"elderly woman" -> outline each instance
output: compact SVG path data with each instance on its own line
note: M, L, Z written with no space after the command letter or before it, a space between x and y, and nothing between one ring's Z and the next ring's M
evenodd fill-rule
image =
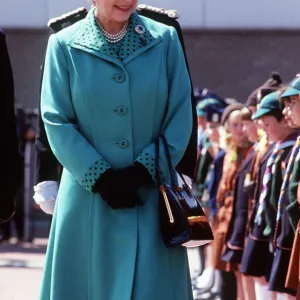
M158 214L158 192L155 183L155 142L160 134L164 134L168 142L173 164L177 165L184 153L190 137L192 125L191 96L190 82L181 46L175 29L137 15L135 11L137 1L97 0L86 18L50 37L46 56L42 88L41 107L43 119L51 148L64 168L53 218L40 299L45 300L86 299L125 300L173 300L192 299L191 285L185 248L166 248L160 234ZM168 169L165 155L162 150L159 154L161 172L165 182L169 181Z

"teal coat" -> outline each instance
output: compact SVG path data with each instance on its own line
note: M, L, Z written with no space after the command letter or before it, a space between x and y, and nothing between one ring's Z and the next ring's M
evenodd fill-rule
M155 178L154 157L154 141L161 131L165 134L170 148L172 162L175 166L182 157L189 140L192 126L192 119L190 95L190 83L182 50L175 29L133 14L131 23L118 57L103 38L91 11L85 19L50 37L47 50L42 88L41 109L50 146L64 168L52 225L41 292L40 300L192 300L190 280L186 250L182 248L169 249L164 246L160 233L158 215L157 188L143 188L138 191L145 205L133 209L113 210L96 194L92 192L93 183L109 168L124 168L139 160L146 167L151 175ZM160 156L161 173L165 181L169 181L168 170L165 155L161 151ZM142 25L145 31L141 36L135 31L136 25Z

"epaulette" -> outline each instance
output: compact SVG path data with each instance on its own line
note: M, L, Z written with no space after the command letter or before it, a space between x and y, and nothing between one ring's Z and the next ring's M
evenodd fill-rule
M159 8L152 6L144 4L141 4L137 6L137 10L143 11L144 10L153 12L158 13L163 15L167 15L170 18L175 19L179 19L180 16L178 11L174 10L167 10L163 8Z
M47 24L48 27L53 29L55 33L75 23L80 20L85 18L88 12L86 8L82 7L81 7L68 13L62 15L58 17L50 19Z

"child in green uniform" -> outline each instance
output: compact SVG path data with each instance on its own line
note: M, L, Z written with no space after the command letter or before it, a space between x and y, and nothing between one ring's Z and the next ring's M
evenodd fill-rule
M290 156L288 166L288 170L285 176L285 181L282 187L283 194L288 196L287 197L279 200L278 211L277 215L279 224L284 226L281 227L276 237L276 244L281 246L283 242L289 241L288 247L289 249L285 251L280 248L280 252L288 252L289 262L286 262L284 266L285 276L286 277L285 286L288 290L296 291L298 289L297 299L300 299L299 287L300 269L300 224L299 220L300 216L300 191L299 187L300 175L300 137L298 136L297 142L294 146L294 150ZM300 127L300 76L298 73L287 90L282 96L286 103L287 108L286 113L290 120L291 124L295 127ZM289 266L287 270L287 263L289 263Z
M264 277L268 280L270 275L270 271L273 259L272 239L274 232L276 221L277 204L281 186L283 179L283 174L285 170L285 161L296 139L297 135L294 131L288 124L283 114L284 105L280 100L281 92L277 91L264 97L258 105L258 109L253 117L267 134L269 140L274 142L274 147L271 154L266 163L265 171L260 178L260 186L257 191L256 204L250 226L251 227L243 255L241 265L241 272L247 275L258 277Z

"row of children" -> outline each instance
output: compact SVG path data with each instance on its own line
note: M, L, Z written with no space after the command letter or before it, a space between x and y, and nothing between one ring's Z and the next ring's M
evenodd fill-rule
M223 300L237 299L242 300L295 299L299 283L299 256L300 230L299 225L300 209L300 189L298 190L300 174L300 74L287 86L283 83L278 73L274 73L263 85L255 89L249 96L245 105L236 102L230 104L213 93L203 91L198 95L199 101L197 108L199 131L199 154L194 181L195 194L207 210L214 232L215 239L212 244L206 247L206 267L203 273L194 283L195 299L213 299L217 295Z

